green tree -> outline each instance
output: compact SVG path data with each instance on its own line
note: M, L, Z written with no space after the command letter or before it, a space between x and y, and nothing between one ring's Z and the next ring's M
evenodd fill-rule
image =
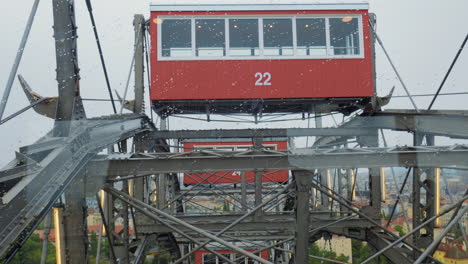
M171 258L170 254L166 252L167 253L161 253L156 255L154 258L152 263L155 264L169 264L171 259Z
M371 250L367 244L359 241L353 240L352 241L352 247L353 263L361 263L372 255L372 251ZM386 257L381 255L370 262L372 264L389 264L391 263Z
M223 212L230 212L230 207L229 202L228 202L225 200L224 199L223 206Z
M10 263L13 264L21 264L40 263L41 258L42 254L42 242L38 234L33 234L25 243ZM51 243L48 243L46 264L56 264L55 247Z
M96 261L98 245L98 236L95 232L91 232L89 239L89 257L90 263L95 263ZM107 238L103 237L101 241L100 258L99 264L100 263L109 263L110 255L110 250Z
M97 252L98 243L98 239L96 234L95 232L91 232L89 240L89 252L90 256L96 256Z
M309 247L309 253L311 256L315 256L330 259L345 262L349 261L348 260L348 258L342 254L338 256L337 256L336 252L333 251L321 250L316 243L312 243ZM309 258L309 264L331 264L332 262L325 261L312 258Z
M399 232L399 236L401 237L405 235L406 235L406 231L405 233L404 230L403 226L399 225L395 225L397 226L393 226L395 227L393 228Z
M459 226L458 224L454 226L450 232L454 237L455 239L463 237L463 233L461 229L460 224Z

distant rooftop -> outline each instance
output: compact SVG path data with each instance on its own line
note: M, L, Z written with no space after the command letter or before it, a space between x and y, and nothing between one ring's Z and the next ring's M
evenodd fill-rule
M315 0L254 0L233 0L229 1L215 0L160 0L151 2L151 11L253 11L260 10L264 11L277 10L365 10L369 9L369 5L367 1L361 0L323 0L319 1Z

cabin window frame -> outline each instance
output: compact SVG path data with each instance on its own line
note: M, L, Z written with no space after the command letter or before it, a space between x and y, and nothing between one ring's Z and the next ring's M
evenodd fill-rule
M157 61L193 61L216 60L283 60L306 59L366 59L365 50L369 47L365 47L363 23L363 14L326 14L312 15L310 14L298 15L210 15L178 16L158 16L158 21L164 21L157 24ZM190 20L192 32L191 36L192 40L192 55L185 57L162 57L162 24L165 20ZM196 56L196 35L195 19L224 19L225 23L225 56ZM264 19L283 19L292 19L293 49L293 55L281 56L264 56L264 40L263 23ZM230 19L258 19L259 55L255 56L230 56ZM297 48L297 18L304 19L325 18L326 55L298 55ZM343 18L346 17L358 18L359 48L359 54L343 55L334 55L331 51L330 26L329 20L335 18Z
M241 144L237 145L237 144L216 145L210 145L194 145L193 147L195 151L227 151L229 150L224 150L222 149L232 148L231 152L232 151L245 151L250 150L253 148L253 144ZM278 144L272 143L270 144L262 144L262 146L266 149L275 151L278 150Z

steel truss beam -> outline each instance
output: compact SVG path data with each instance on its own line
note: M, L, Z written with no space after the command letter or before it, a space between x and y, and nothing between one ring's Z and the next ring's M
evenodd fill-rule
M386 129L399 131L416 132L423 134L427 134L446 137L464 139L468 139L468 111L452 110L419 110L419 112L412 110L385 110L387 111L375 112L373 116L357 116L345 123L339 126L339 128L363 128ZM354 137L353 135L345 136L329 136L326 135L315 142L313 146L321 146L340 143L344 142L348 139Z
M157 131L153 132L153 137L164 139L210 139L233 138L253 138L264 137L262 138L271 137L294 137L317 136L367 136L372 135L372 130L364 128L279 128L277 129L230 129L208 130L190 130L168 131Z
M124 115L115 120L98 120L74 121L71 125L74 133L64 140L64 144L40 156L32 156L38 159L41 169L33 172L16 184L16 186L2 197L0 226L4 227L0 232L0 254L9 257L14 254L59 197L63 193L70 183L97 153L108 146L149 129L146 125L147 119L134 115ZM45 137L41 142L47 141Z
M345 137L368 136L372 135L374 129L386 129L402 131L415 132L457 138L468 138L468 111L438 110L425 111L421 109L418 113L412 110L386 110L388 111L377 112L372 116L357 116L342 126L337 128L293 128L263 129L237 129L215 130L190 130L168 131L157 131L153 133L154 138L171 139L191 139L242 138L269 137L285 137L328 136Z
M161 153L125 155L100 155L88 165L88 175L114 177L128 175L141 176L162 173L179 173L240 170L241 171L264 170L289 170L339 168L369 168L392 167L435 167L457 165L467 165L468 155L468 145L456 145L445 147L406 147L351 149L317 149L297 150L292 152L284 151L240 152L215 152Z
M164 221L163 218L173 222L184 226L195 232L199 233L214 241L223 245L239 253L257 261L264 264L272 264L272 263L263 259L232 244L221 239L216 236L206 232L203 230L190 225L169 214L148 205L134 198L129 196L124 193L114 189L110 188L106 188L106 192L107 191L118 199L122 200L137 209L148 217L149 217L156 221Z
M281 234L293 234L295 229L295 216L293 212L265 213L259 220L252 216L248 217L236 226L230 229L233 232L259 232L259 230L265 230L265 232L275 232ZM244 215L242 214L233 214L229 215L213 215L205 216L175 215L181 220L192 225L211 232L218 232ZM161 224L153 221L139 214L137 218L138 228L138 232L145 234L171 232L168 228ZM337 220L329 216L330 212L321 212L311 211L309 216L310 228L314 228L326 225ZM350 219L334 225L335 229L350 228L368 228L373 226L367 222L357 219ZM189 229L185 229L178 225L174 225L185 232L189 232Z

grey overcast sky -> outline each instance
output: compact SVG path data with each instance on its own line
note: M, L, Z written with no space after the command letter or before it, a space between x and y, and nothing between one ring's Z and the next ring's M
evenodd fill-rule
M463 39L468 32L468 23L467 18L468 0L373 0L369 1L371 12L377 13L378 21L377 30L412 94L433 93L441 81ZM149 0L121 1L100 0L92 2L113 89L123 92L129 68L132 54L133 34L132 20L135 13L149 15ZM35 91L45 96L56 96L54 43L52 37L52 17L51 0L42 0L40 5L24 56L18 72L23 75ZM76 4L77 21L79 40L78 45L79 63L81 70L81 90L83 98L108 98L105 84L89 19L84 0L78 0ZM2 6L3 13L0 17L0 33L2 37L0 52L0 92L3 92L33 1L5 1ZM32 143L52 127L52 121L29 110L24 114L0 127L1 144L0 165L11 159L18 147ZM379 96L387 94L392 86L396 86L395 95L403 95L404 91L384 58L380 48L377 48L377 78ZM445 87L443 92L468 92L468 49L463 52ZM439 97L434 109L467 109L468 95ZM6 116L29 104L16 81L6 111ZM86 103L86 109L89 116L111 114L110 103ZM411 108L408 98L395 98L387 108ZM189 123L179 119L172 119L170 128L189 128L194 126L193 122ZM420 108L427 108L430 98L417 97L416 102ZM307 126L307 121L286 123L279 126ZM226 124L210 123L203 127L226 127ZM399 139L395 138L391 143L399 145ZM239 127L238 123L230 127Z

